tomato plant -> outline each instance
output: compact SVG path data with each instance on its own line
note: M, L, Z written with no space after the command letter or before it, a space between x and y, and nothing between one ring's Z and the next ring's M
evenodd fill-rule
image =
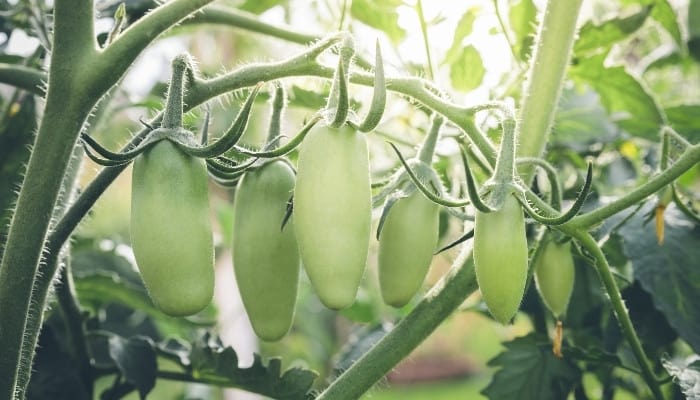
M219 388L236 388L279 399L359 399L385 377L389 380L371 396L390 396L394 380L414 376L403 369L439 363L441 373L469 371L449 398L461 398L477 392L490 399L697 398L700 317L697 274L700 85L698 79L699 1L635 0L608 2L512 0L435 3L355 0L303 4L289 0L211 4L212 0L131 1L121 4L90 0L0 2L0 213L0 399L120 399L138 391L139 398L220 397ZM410 394L422 394L420 383L411 381ZM260 116L270 114L265 138Z

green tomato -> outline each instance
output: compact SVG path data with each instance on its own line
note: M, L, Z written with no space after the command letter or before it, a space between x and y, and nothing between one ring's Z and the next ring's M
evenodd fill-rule
M135 259L148 292L155 305L165 313L174 316L184 316L196 313L209 304L213 295L214 281L214 251L208 199L208 177L204 160L186 155L168 140L161 140L134 161L132 180L131 237Z
M571 242L559 243L550 239L542 244L543 248L537 252L534 269L535 278L538 291L545 304L558 319L565 314L574 286L575 273L574 264L571 252Z
M288 332L293 320L299 277L300 261L292 219L282 228L282 223L294 186L295 176L290 166L285 162L277 160L269 162L257 169L246 172L239 182L236 191L234 203L233 250L233 262L236 279L243 303L254 330L261 339L269 341L279 340Z
M438 238L439 228L439 206L428 199L420 191L416 191L407 197L398 200L389 211L381 231L379 241L378 263L379 279L382 296L386 304L396 307L401 307L408 303L420 288L424 281L431 262Z
M318 296L325 305L332 309L346 308L353 303L366 265L371 225L371 193L367 142L365 136L348 127L340 129L327 128L312 130L304 140L299 153L297 180L294 192L294 226L303 265Z
M528 269L528 252L526 236L524 215L520 205L514 196L509 195L500 210L489 213L484 213L477 211L475 220L474 245L474 258L477 281L484 300L490 312L496 320L504 324L508 323L515 315L519 308L524 292Z

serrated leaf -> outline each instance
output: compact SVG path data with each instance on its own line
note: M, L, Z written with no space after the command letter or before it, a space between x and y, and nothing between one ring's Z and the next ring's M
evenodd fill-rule
M645 7L633 14L623 17L618 17L607 20L597 25L592 21L586 22L579 32L579 36L574 45L574 54L579 57L583 57L590 52L602 52L606 53L614 44L638 30L644 23L652 11L652 7Z
M136 336L128 339L115 335L108 338L109 346L109 353L125 380L135 386L143 400L155 385L157 373L157 365L156 354L152 340L148 337Z
M280 375L281 363L279 359L272 359L268 361L268 366L264 365L259 355L255 353L253 365L242 368L238 366L238 357L233 347L224 347L218 338L205 333L193 343L190 355L192 375L196 378L217 382L219 386L234 387L282 400L301 400L306 398L317 375L314 371L298 368L290 368Z
M503 344L507 349L488 362L488 366L501 367L494 375L490 383L481 393L490 399L505 400L528 400L565 399L578 381L581 373L577 366L565 358L561 359L556 357L552 353L551 343L548 338L534 333Z
M693 355L684 362L682 363L673 362L669 360L663 360L663 365L670 375L674 377L674 382L678 384L681 390L688 400L700 400L700 359L697 355Z
M676 131L692 143L696 143L700 142L700 118L697 117L700 115L700 104L684 104L670 107L664 109L670 124Z
M655 307L663 313L672 327L696 352L700 352L700 271L697 267L697 261L700 257L700 229L673 205L667 208L665 214L665 240L663 245L658 245L654 225L645 223L645 215L655 207L655 200L651 200L618 231L625 238L624 249L633 266L635 277L652 297Z
M528 59L534 39L536 28L536 22L537 10L532 0L519 0L516 4L512 5L509 10L509 18L510 26L515 35L515 52L523 61Z
M485 74L485 70L481 56L475 47L469 45L462 48L456 59L450 65L450 79L453 87L459 91L468 92L480 86Z
M463 40L471 34L473 30L473 25L478 15L480 9L477 7L471 7L463 14L456 27L454 32L453 39L450 49L447 52L443 64L451 64L458 58L463 45Z
M377 29L385 33L395 45L404 38L406 33L398 24L398 15L396 11L397 7L403 3L399 0L384 0L380 1L364 0L352 0L350 12L355 19L369 26Z
M579 63L570 70L572 78L577 82L587 84L597 92L612 121L632 135L652 140L658 140L658 133L664 119L654 98L636 78L631 75L622 66L606 67L603 64L606 54L602 54L579 60Z

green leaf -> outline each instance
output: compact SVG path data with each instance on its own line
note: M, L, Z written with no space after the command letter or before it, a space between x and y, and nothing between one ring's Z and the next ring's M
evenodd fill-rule
M618 231L624 238L624 249L634 268L634 276L652 297L654 306L664 314L673 328L696 352L700 352L700 288L700 271L697 267L697 261L700 257L700 229L674 206L667 207L665 214L665 240L662 246L658 244L653 224L646 224L644 215L652 211L655 206L655 200L651 200Z
M485 74L485 70L481 56L475 47L469 45L462 48L456 59L451 63L450 70L450 79L453 87L459 91L468 92L480 86Z
M618 17L607 20L599 24L595 24L591 21L586 22L579 32L578 40L574 43L574 54L578 57L585 57L585 55L594 52L602 52L606 53L614 44L638 30L644 23L652 11L651 7L644 7L639 11L625 17Z
M622 296L626 306L628 307L630 317L647 354L661 356L676 339L678 335L669 324L667 319L664 314L654 308L652 298L641 286L637 280L635 283L629 286L622 291Z
M536 22L537 10L532 0L519 0L516 4L512 5L509 10L509 18L510 26L515 35L515 43L514 50L521 60L527 60L531 52L531 48L534 41L534 37L536 30Z
M564 88L555 117L554 128L552 132L553 138L556 142L574 143L587 145L592 142L609 142L615 139L617 127L609 121L607 114L601 103L599 95L588 87L581 91L570 88Z
M689 37L691 38L700 37L700 0L690 0L688 8L688 15L687 20Z
M58 337L63 329L57 329L51 322L43 325L37 348L37 352L32 367L32 375L29 384L27 396L27 400L41 399L64 400L87 400L91 397L87 392L81 380L79 368L73 357L61 346L61 342Z
M682 37L677 17L673 9L668 0L654 0L652 8L651 17L659 23L671 36L676 44L679 48L683 47Z
M669 360L663 360L663 365L670 375L674 377L674 381L678 384L686 398L690 400L696 400L700 399L700 359L697 355L693 355L681 363L673 362Z
M120 336L115 335L108 338L109 348L109 353L126 382L132 384L138 391L142 399L152 390L155 385L157 373L157 366L156 353L154 349L154 345L150 338L138 336L127 339Z
M250 367L240 368L235 350L231 347L223 347L218 338L205 333L194 342L190 355L192 373L194 377L216 382L219 386L235 387L281 400L297 400L306 399L317 374L312 371L300 368L291 368L280 375L281 363L279 359L270 359L267 366L263 364L259 355L255 354L253 363Z
M506 350L491 360L487 365L500 368L494 375L492 380L482 393L490 399L505 400L524 400L565 399L578 381L581 372L576 365L566 359L559 359L552 354L551 344L548 338L533 333L523 337L517 338L512 341L504 343Z
M696 143L700 142L700 118L697 117L700 115L700 104L684 104L670 107L664 109L670 124L676 131L692 143Z
M605 54L601 54L579 60L578 64L571 68L570 72L573 79L579 83L585 83L598 92L602 103L610 116L611 120L631 135L657 141L660 127L664 122L664 118L654 98L647 91L641 82L627 72L623 66L604 67Z
M481 8L477 7L471 7L463 14L455 29L451 46L447 52L442 64L453 64L459 57L463 44L463 40L471 34L473 30L473 25Z
M355 19L369 26L383 31L391 40L395 45L404 38L406 33L398 24L398 15L396 11L397 7L403 3L399 0L384 0L380 1L364 0L352 0L350 12Z
M286 0L245 0L238 8L242 10L250 12L256 14L260 14L275 6L280 5L286 3Z

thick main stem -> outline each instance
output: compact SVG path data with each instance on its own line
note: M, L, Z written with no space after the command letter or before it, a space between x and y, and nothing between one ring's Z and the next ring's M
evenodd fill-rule
M518 157L540 157L543 152L557 107L575 36L577 20L582 0L549 0L547 4L541 24L538 31L527 81L518 117L518 123L516 136L519 141L518 150ZM531 181L532 171L531 167L526 174L526 182Z
M356 400L378 381L400 361L407 356L426 338L453 312L461 305L465 298L477 289L476 281L470 247L465 247L454 262L449 274L442 279L409 314L337 379L319 396L317 400Z
M27 318L40 318L30 314L30 301L33 285L46 235L61 188L63 176L68 164L79 132L97 98L91 99L84 94L80 79L81 72L88 63L80 62L95 55L94 32L92 22L93 3L89 0L57 0L54 9L54 30L53 55L49 69L49 83L44 113L30 158L8 234L7 243L0 267L0 347L0 398L11 399L18 393L17 377L27 374L31 367L31 359L21 358Z

